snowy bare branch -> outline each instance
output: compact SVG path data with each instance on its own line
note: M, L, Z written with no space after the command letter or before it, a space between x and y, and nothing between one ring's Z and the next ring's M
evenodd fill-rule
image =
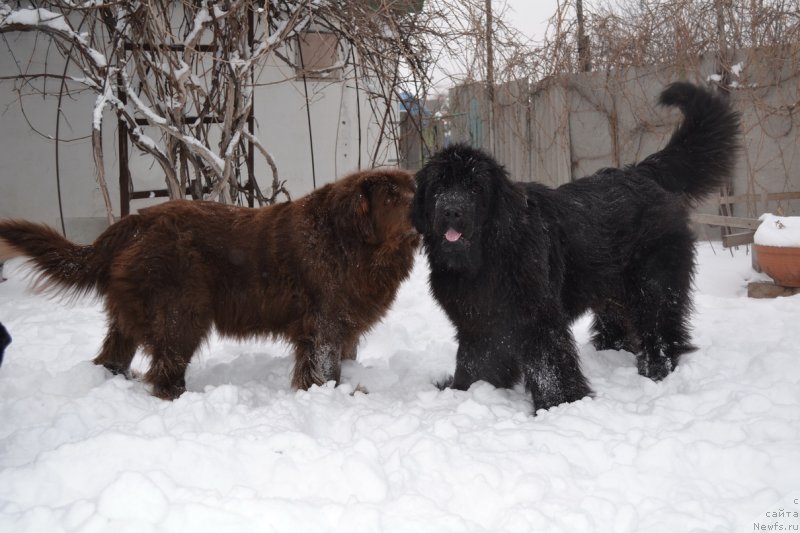
M367 8L359 1L337 2L325 0L277 0L263 4L254 0L183 2L112 2L43 1L39 9L13 8L6 2L0 2L0 32L39 32L50 36L58 52L80 71L64 74L97 93L92 112L93 148L100 186L108 199L103 168L101 135L104 112L113 112L134 146L151 156L161 167L170 196L177 199L204 190L208 198L233 202L246 188L239 169L245 164L247 146L251 144L273 172L272 193L256 199L274 201L286 194L273 157L252 132L253 87L266 60L282 62L300 72L295 51L300 31L333 31L346 59L332 70L353 69L358 61L371 66L369 74L383 76L398 69L399 54L386 51L399 48L388 43L401 37L388 29L393 18L409 18L405 11L392 11L377 0ZM398 91L379 82L380 90L371 96L383 99L388 106ZM257 191L258 185L249 175L250 185ZM370 56L384 57L377 64Z

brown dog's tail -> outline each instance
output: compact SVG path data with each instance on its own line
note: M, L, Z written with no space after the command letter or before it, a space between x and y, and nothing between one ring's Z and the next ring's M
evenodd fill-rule
M113 225L91 245L79 245L68 240L56 231L46 225L20 220L10 220L0 221L0 248L6 256L21 255L28 256L37 273L33 286L35 291L74 297L79 296L95 291L102 294L108 285L110 265L114 254L122 242L128 242L135 228L131 228L131 222L136 225L135 217L129 217Z

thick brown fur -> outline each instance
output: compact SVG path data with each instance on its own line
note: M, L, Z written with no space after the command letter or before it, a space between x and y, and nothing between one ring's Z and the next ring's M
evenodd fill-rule
M214 326L220 334L240 339L269 334L287 339L294 347L296 361L291 385L300 389L340 378L341 359L355 357L358 339L378 321L393 302L400 283L409 275L419 238L410 221L410 204L414 189L412 177L403 171L379 169L352 174L292 202L256 209L236 207L207 202L175 201L144 209L113 224L90 246L75 245L47 226L19 220L0 221L0 242L30 257L39 275L37 286L46 292L73 295L95 292L104 298L109 328L99 355L93 360L115 373L128 374L131 361L140 346L152 360L145 378L158 398L174 399L185 390L184 374L189 361Z

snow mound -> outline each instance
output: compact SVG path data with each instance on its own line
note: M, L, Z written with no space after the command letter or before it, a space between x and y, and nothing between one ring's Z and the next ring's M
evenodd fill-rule
M800 247L800 217L794 217L776 216L767 212L758 219L762 221L755 233L754 238L754 243L760 245L780 247Z

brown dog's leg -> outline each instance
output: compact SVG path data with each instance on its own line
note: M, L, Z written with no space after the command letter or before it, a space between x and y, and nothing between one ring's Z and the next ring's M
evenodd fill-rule
M306 390L313 385L322 385L332 380L338 383L340 379L341 371L342 347L340 342L333 342L325 339L315 338L305 342L295 343L295 354L296 358L292 381L292 388Z
M291 382L292 388L299 390L306 390L315 384L320 384L321 380L320 376L315 376L312 361L312 355L313 349L310 343L295 343L295 363Z
M191 357L191 352L188 356L169 353L169 349L166 351L161 351L159 356L153 356L153 360L150 368L145 376L145 381L152 385L152 394L160 399L173 400L177 398L186 390L185 383L185 371Z
M342 351L342 360L351 360L355 361L357 359L358 349L358 338L345 342L344 347Z
M114 374L122 374L129 378L129 371L131 362L135 354L137 347L137 343L131 338L123 334L120 330L115 320L109 321L109 327L100 352L96 358L92 361L96 364L103 366Z
M162 313L161 316L181 316L182 320L167 320L161 324L163 329L152 334L155 338L153 342L148 342L147 347L152 359L151 366L145 376L145 381L151 384L153 389L153 395L163 399L173 400L185 392L185 371L193 355L204 339L211 325L211 320L198 313L192 313L188 309L183 312Z

